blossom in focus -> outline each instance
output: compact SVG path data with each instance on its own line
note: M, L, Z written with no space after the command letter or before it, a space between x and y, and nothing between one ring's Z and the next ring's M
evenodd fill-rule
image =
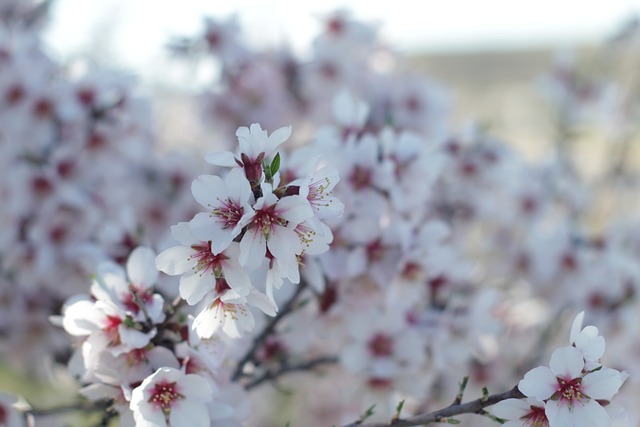
M191 221L190 225L195 236L204 241L211 241L211 250L213 254L217 254L224 250L242 230L241 221L244 215L249 215L254 212L250 205L252 197L251 187L241 170L236 168L231 170L226 176L224 180L217 176L203 175L197 178L192 184L192 191L194 198L209 212L197 214Z
M147 378L136 388L132 391L130 407L133 412L137 427L179 427L183 426L200 427L208 427L210 423L210 417L206 403L212 401L212 390L208 382L203 377L193 374L185 374L177 369L165 367L159 369Z
M495 416L508 421L502 425L505 427L550 427L545 412L544 403L540 402L535 399L530 398L525 400L517 399L507 399L497 403L493 408L492 412Z
M549 421L549 427L564 427L577 425L586 427L591 426L595 427L608 426L611 422L608 414L603 405L605 401L610 401L617 392L626 378L625 374L613 369L603 367L593 371L584 371L585 361L580 350L574 347L562 347L554 351L551 358L549 367L543 366L530 370L519 383L519 389L526 397L532 397L545 402L545 413Z
M208 293L214 291L219 292L223 289L230 287L240 295L246 295L252 287L248 274L238 263L239 248L237 243L230 243L226 249L216 254L212 253L212 241L202 241L195 237L187 222L182 222L172 227L172 236L182 244L167 249L159 254L156 260L156 267L161 271L170 275L181 275L180 282L180 296L191 305L198 303Z

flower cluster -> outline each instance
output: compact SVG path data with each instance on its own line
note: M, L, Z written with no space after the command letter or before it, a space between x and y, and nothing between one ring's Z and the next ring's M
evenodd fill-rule
M170 248L159 254L156 263L158 269L170 275L180 275L180 295L190 306L201 302L201 308L194 322L194 327L201 338L210 338L219 330L231 337L238 337L253 330L255 321L249 307L255 307L274 317L278 307L272 291L281 287L285 279L294 284L300 283L299 265L306 254L316 255L326 251L333 237L331 231L321 220L338 216L341 212L341 203L330 194L338 179L335 169L318 163L311 166L308 176L286 183L280 183L280 155L275 151L290 136L291 128L281 128L269 135L256 123L249 128L240 127L236 133L239 143L239 155L225 151L212 153L205 158L211 164L231 168L225 177L202 175L192 183L192 194L205 211L198 214L189 222L175 225L171 232L181 245ZM255 271L253 282L250 276ZM266 294L257 289L264 289Z
M200 95L204 128L220 150L206 155L207 170L197 166L192 157L159 154L148 102L134 96L134 82L120 74L57 64L40 50L37 28L48 1L12 0L0 7L0 222L6 231L0 236L0 355L43 370L50 364L32 362L33 357L64 360L68 342L43 327L51 315L77 342L68 367L81 384L81 409L104 411L103 425L118 414L122 426L162 426L367 425L362 413L374 403L381 423L421 425L445 419L416 416L450 403L460 377L468 373L470 388L520 386L495 398L477 401L474 413L505 397L525 397L499 403L493 412L510 426L607 427L639 419L630 397L639 387L632 379L617 399L627 407L629 414L610 401L626 379L625 368L633 379L637 347L640 236L635 218L638 181L629 153L636 101L607 82L578 73L577 65L564 63L547 83L560 113L555 156L546 161L532 161L479 125L451 129L451 100L445 87L424 76L408 72L407 62L379 41L376 27L358 22L345 10L321 16L322 30L304 59L284 47L261 52L243 42L238 20L207 19L201 35L172 44L175 53L217 61L219 74ZM585 172L574 158L573 131L596 116L617 124L620 153L601 175ZM550 363L522 374L555 346L558 318L586 307L600 329L582 326L582 314L574 321L568 346L553 350ZM18 410L38 417L44 412L14 404L14 398L1 394L0 425L22 426ZM473 420L478 427L496 421L488 417ZM85 289L91 273L91 293L68 297ZM448 411L472 407L453 404Z
M226 356L219 343L216 352L205 352L206 356L200 351L211 346L188 334L189 323L193 321L176 312L177 306L169 310L161 295L153 290L159 274L155 267L156 254L150 248L138 247L131 254L126 263L126 270L112 262L101 263L91 286L91 296L79 295L72 298L64 305L61 323L68 333L82 339L69 367L85 386L80 392L89 399L109 402L115 412L119 414L122 425L174 426L186 425L209 426L211 419L229 418L234 416L233 407L221 401L215 378L219 373L217 369Z

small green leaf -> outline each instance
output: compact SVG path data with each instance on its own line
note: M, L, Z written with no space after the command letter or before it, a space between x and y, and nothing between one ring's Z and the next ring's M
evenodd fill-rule
M271 164L270 169L271 175L273 178L278 171L280 167L280 160L281 162L279 151L274 158Z
M376 405L374 404L371 406L361 415L356 423L359 424L363 423L366 419L374 415L375 412L374 409Z
M446 419L446 423L451 424L460 424L461 422L459 420L451 418L447 418L449 419Z
M486 386L482 388L482 401L486 402L487 401L489 397L489 393L487 388Z
M398 420L400 417L401 412L405 402L405 401L403 398L398 404L395 410L395 412L392 418L392 421Z

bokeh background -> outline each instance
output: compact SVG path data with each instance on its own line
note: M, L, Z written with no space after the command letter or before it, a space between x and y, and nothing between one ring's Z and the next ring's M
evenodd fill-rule
M554 1L546 0L528 4L506 0L466 1L416 1L399 0L391 2L313 0L304 2L247 0L228 2L197 0L166 1L150 0L53 0L44 38L47 53L59 63L73 65L86 61L122 70L139 80L138 90L152 99L160 144L166 147L179 145L204 149L203 145L212 139L200 121L194 94L210 81L211 70L171 58L165 46L173 39L199 33L204 15L223 18L235 13L249 43L264 48L286 42L301 56L307 55L311 41L321 29L323 15L340 8L351 10L356 19L377 24L382 38L390 49L408 58L408 66L443 83L453 96L453 128L475 121L498 139L507 141L530 159L539 160L548 156L557 137L557 112L545 92L544 78L560 63L578 63L587 80L613 79L630 92L636 88L635 74L639 64L640 43L628 43L621 47L616 43L637 27L640 1L618 0L584 2L576 0ZM608 167L611 151L611 122L601 126L582 126L580 135L572 139L572 152L582 173L596 175ZM71 384L44 387L4 368L0 380L0 388L22 393L44 405L65 401L59 390L74 388ZM626 162L633 164L633 155Z

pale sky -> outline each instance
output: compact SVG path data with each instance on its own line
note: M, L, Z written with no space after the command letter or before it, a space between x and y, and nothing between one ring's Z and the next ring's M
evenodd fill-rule
M197 33L201 28L201 16L225 17L236 12L248 39L259 44L276 44L279 40L288 39L296 50L302 50L319 30L318 16L340 7L349 8L358 19L379 24L383 38L402 51L439 51L538 46L566 47L581 41L597 41L607 36L630 15L640 12L640 0L539 0L535 1L501 0L396 0L392 1L358 0L267 0L55 0L52 20L46 35L49 47L64 59L88 50L92 44L99 43L94 49L101 49L123 66L145 76L162 53L163 43L171 36Z

